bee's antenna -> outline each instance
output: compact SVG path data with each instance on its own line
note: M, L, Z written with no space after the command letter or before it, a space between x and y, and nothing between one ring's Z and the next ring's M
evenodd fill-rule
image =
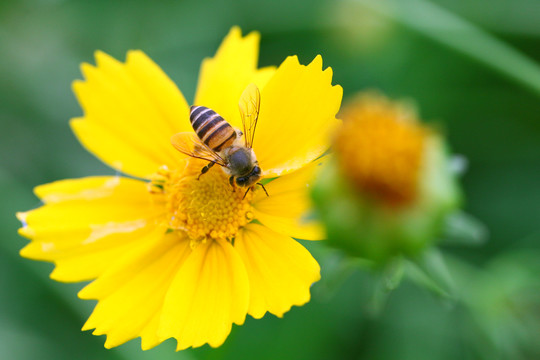
M269 195L263 184L259 182L259 183L256 184L259 185L263 188L263 189L265 193L267 196L268 198L269 196Z
M242 199L243 200L244 200L247 194L251 188L248 188L245 193Z

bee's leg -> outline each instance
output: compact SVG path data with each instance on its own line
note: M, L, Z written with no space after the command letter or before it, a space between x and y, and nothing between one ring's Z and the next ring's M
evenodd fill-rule
M259 182L259 183L256 184L262 187L264 191L268 198L269 196L269 195L263 184Z
M233 189L233 192L235 192L236 188L234 181L234 176L230 176L229 178L229 182Z
M209 170L215 163L216 162L212 161L201 169L201 172L197 178L198 181L199 179L199 178Z

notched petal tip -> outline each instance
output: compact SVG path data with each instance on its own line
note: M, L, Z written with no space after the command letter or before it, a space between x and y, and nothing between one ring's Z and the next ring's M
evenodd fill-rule
M318 54L307 67L309 69L313 71L315 71L319 73L323 80L331 84L333 79L333 71L332 67L328 66L324 69L322 55ZM335 85L331 87L339 86L340 85ZM342 88L341 90L341 97L342 95Z
M82 325L81 331L87 331L92 330L96 328L96 326L92 324L91 317Z
M142 337L141 338L141 350L146 351L151 349L155 347L161 343L158 341L147 341L146 338Z
M92 283L91 283L87 285L77 293L77 297L84 300L97 300L99 299L95 296L92 296L90 285L91 287Z
M121 65L119 66L123 65L122 63L114 58L108 54L100 50L94 51L94 55L96 62L97 67L106 67L112 65L116 66Z
M85 80L81 82L86 82L93 76L91 75L97 71L97 66L84 62L82 64L81 62L80 69L82 74Z
M242 32L241 28L237 25L233 25L235 26L232 26L229 32L225 37L223 42L225 42L231 38L241 39L243 38L243 40L248 39L252 39L257 41L257 43L260 39L260 33L257 31L252 31L248 33L243 37L242 38Z
M31 255L30 251L28 251L29 247L27 246L26 246L20 250L19 251L19 255L24 258L30 259L34 259Z
M16 212L16 217L22 224L23 222L23 226L26 226L26 221L28 214L28 212ZM35 192L35 189L34 190Z
M240 37L241 35L241 30L240 26L236 25L235 25L233 26L232 26L225 38L229 37L230 36L236 36Z
M47 191L46 189L48 188L53 184L61 182L63 180L57 180L59 181L54 181L50 183L38 185L33 188L33 192L37 198L38 197L41 201L46 195Z
M315 56L315 57L312 61L308 66L309 67L313 67L319 69L317 70L322 70L323 63L322 56L319 54Z
M343 89L341 85L333 85L332 87L333 91L337 92L336 93L335 96L339 96L340 100L339 104L340 103L341 105L341 100L343 96Z
M52 280L54 280L60 282L66 282L61 280L61 276L59 276L56 272L56 268L57 270L56 266L55 269L49 274L49 278Z
M31 228L25 225L23 225L25 226L18 229L18 233L19 235L29 239L32 239L35 235L35 231ZM21 256L24 249L24 248L20 250Z
M291 63L295 65L301 65L300 63L297 55L289 55L291 56L287 56L285 60L284 60L280 66L280 67L285 65L285 64L289 65L287 64Z
M76 130L79 124L80 123L84 121L84 118L82 117L77 117L69 120L69 125L72 131L76 133Z
M243 38L247 41L253 42L254 44L258 45L260 41L260 33L257 31L252 31L250 32Z
M127 62L131 61L129 60L135 57L140 57L145 59L149 59L145 52L139 49L132 49L127 51L126 59L126 63Z
M333 76L333 70L329 65L327 68L322 71L325 76L330 79L330 81L332 80Z
M110 333L106 335L106 340L103 346L107 349L111 349L121 345L127 342L128 341L134 339L132 338L128 338L126 339L125 335L120 333L110 334Z
M139 49L132 49L127 52L125 65L129 67L132 65L137 64L142 67L152 67L156 71L162 72L161 68L143 51ZM163 73L163 76L166 77L165 73Z
M84 87L86 80L82 80L78 79L72 82L71 85L72 92L78 97L79 97L83 87Z
M96 62L98 58L105 56L107 56L107 54L103 51L99 49L94 51L94 57L96 60Z

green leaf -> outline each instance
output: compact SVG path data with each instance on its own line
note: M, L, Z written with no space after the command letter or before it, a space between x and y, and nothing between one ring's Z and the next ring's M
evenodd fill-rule
M445 218L444 232L442 236L442 243L454 245L462 245L477 246L485 244L488 238L488 228L478 220L470 215L460 211L456 211Z
M424 252L421 257L414 260L407 260L405 264L405 273L407 278L420 286L425 288L440 297L448 299L454 299L456 296L454 281L448 268L441 254L435 247Z
M379 274L379 279L376 284L368 309L372 316L379 316L384 309L390 295L401 283L404 277L405 271L405 260L400 256L394 258L387 264L385 266Z

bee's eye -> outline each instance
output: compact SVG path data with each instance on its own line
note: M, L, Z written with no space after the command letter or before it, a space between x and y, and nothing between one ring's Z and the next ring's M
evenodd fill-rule
M236 177L236 181L237 185L242 186L244 186L246 183L248 179L247 177L238 177L237 179Z

